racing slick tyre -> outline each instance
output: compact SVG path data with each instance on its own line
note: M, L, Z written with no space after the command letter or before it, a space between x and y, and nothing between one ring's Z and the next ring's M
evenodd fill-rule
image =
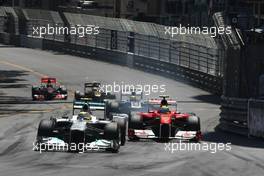
M62 86L60 88L60 91L61 89L60 93L66 95L68 94L66 87ZM65 96L64 100L68 100L66 99L69 97Z
M120 129L121 135L120 142L121 146L124 146L126 141L126 137L127 125L127 119L125 118L117 118L113 120L116 121Z
M117 123L115 122L111 122L113 123L106 124L105 128L104 129L104 138L108 140L120 140L120 129Z
M110 114L114 113L118 113L120 112L119 109L119 103L116 101L107 101L106 108L106 117L111 120L112 120L112 115Z
M143 126L143 120L141 116L139 114L135 113L131 113L130 117L129 118L129 128L134 129L141 129Z
M186 130L189 131L200 131L201 127L200 129L200 118L196 116L190 116L190 117L186 119Z
M84 98L84 93L83 93L79 91L75 91L74 98L76 100L80 100L83 96Z
M113 153L118 153L120 147L121 131L119 126L118 123L114 122L115 123L110 123L105 126L104 133L104 138L108 140L112 140L112 147L110 149L106 149L106 151L111 151Z
M55 125L55 121L53 120L49 120L43 119L39 124L38 130L37 137L48 137L52 136L52 132Z
M37 99L33 96L36 94L37 94L39 87L35 86L32 86L32 97L33 101Z
M116 95L108 93L106 94L105 95L105 99L116 99Z
M193 112L189 112L188 114L194 116L195 116L197 115Z
M170 133L171 133L170 126L167 124L163 124L161 125L160 126L160 132L159 137L160 135L160 140L161 142L165 142L169 141Z

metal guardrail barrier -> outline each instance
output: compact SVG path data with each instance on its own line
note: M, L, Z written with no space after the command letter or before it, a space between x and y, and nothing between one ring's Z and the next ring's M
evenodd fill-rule
M7 20L7 16L3 8L1 6L0 8L0 33L4 33L6 31L5 27L6 29L5 24Z
M248 127L247 123L248 123L247 117L248 113L248 107L247 109L248 103L248 99L237 98L227 97L222 96L221 99L222 99L221 106L221 110L220 117L221 115L220 122L220 126L219 124L220 129L227 131L244 135L248 135Z
M249 99L248 104L248 121L249 135L251 136L260 137L264 138L264 104L264 100Z

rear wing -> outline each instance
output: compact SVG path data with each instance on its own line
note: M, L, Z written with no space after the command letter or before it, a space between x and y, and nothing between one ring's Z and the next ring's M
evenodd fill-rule
M132 96L132 93L136 93L133 95L139 97L142 99L143 99L143 91L137 91L130 90L126 91L123 91L125 92L121 91L121 96L120 94L121 98L120 96L121 100L122 100L123 97Z
M89 104L88 105L91 111L92 110L105 110L105 106L106 106L105 102L92 102L86 101L88 102L84 101L75 101L73 104L73 110L80 109L82 109L85 104Z
M158 98L154 99L149 99L148 102L149 104L156 105L160 105L162 100L161 98ZM173 105L177 106L177 101L172 99L167 99L168 105L175 106Z
M85 83L84 86L87 87L100 87L101 83L97 82L87 82L89 83Z
M56 78L52 78L46 77L45 78L41 78L41 83L48 83L49 82L55 84L57 83Z

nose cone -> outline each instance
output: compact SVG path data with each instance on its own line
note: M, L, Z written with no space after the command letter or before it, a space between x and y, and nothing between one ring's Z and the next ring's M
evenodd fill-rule
M171 118L170 114L162 114L161 117L160 121L162 125L163 124L171 124Z
M49 94L53 93L54 89L50 87L47 89L48 93L51 93Z

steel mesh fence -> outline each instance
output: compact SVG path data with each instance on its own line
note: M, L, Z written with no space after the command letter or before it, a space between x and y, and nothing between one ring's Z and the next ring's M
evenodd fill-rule
M34 37L47 39L52 40L63 41L65 40L65 36L62 31L63 31L64 23L61 18L58 12L44 10L32 9L23 9L22 11L26 19L27 27L27 35L31 37ZM40 34L41 30L40 28L46 29L45 34L41 35ZM36 29L38 29L38 33L37 34Z
M200 34L196 34L176 35L172 38L171 36L165 34L165 26L151 23L133 21L124 19L110 18L83 14L63 13L67 22L65 25L62 20L62 19L57 12L34 10L25 9L24 12L27 19L27 30L29 35L33 37L32 32L33 27L42 26L47 27L47 25L61 27L74 27L91 25L99 27L100 34L96 35L85 34L82 38L77 35L68 35L68 42L79 45L88 46L110 50L123 52L127 52L132 48L135 55L146 57L188 68L215 76L222 76L222 64L224 56L224 50L218 45L218 41L208 35ZM54 40L65 41L65 35L57 34L51 35L47 34L43 36L45 39ZM133 38L133 45L134 46L129 46L129 38Z
M0 33L3 33L5 31L5 27L6 19L7 17L5 12L3 8L1 6L0 8Z

